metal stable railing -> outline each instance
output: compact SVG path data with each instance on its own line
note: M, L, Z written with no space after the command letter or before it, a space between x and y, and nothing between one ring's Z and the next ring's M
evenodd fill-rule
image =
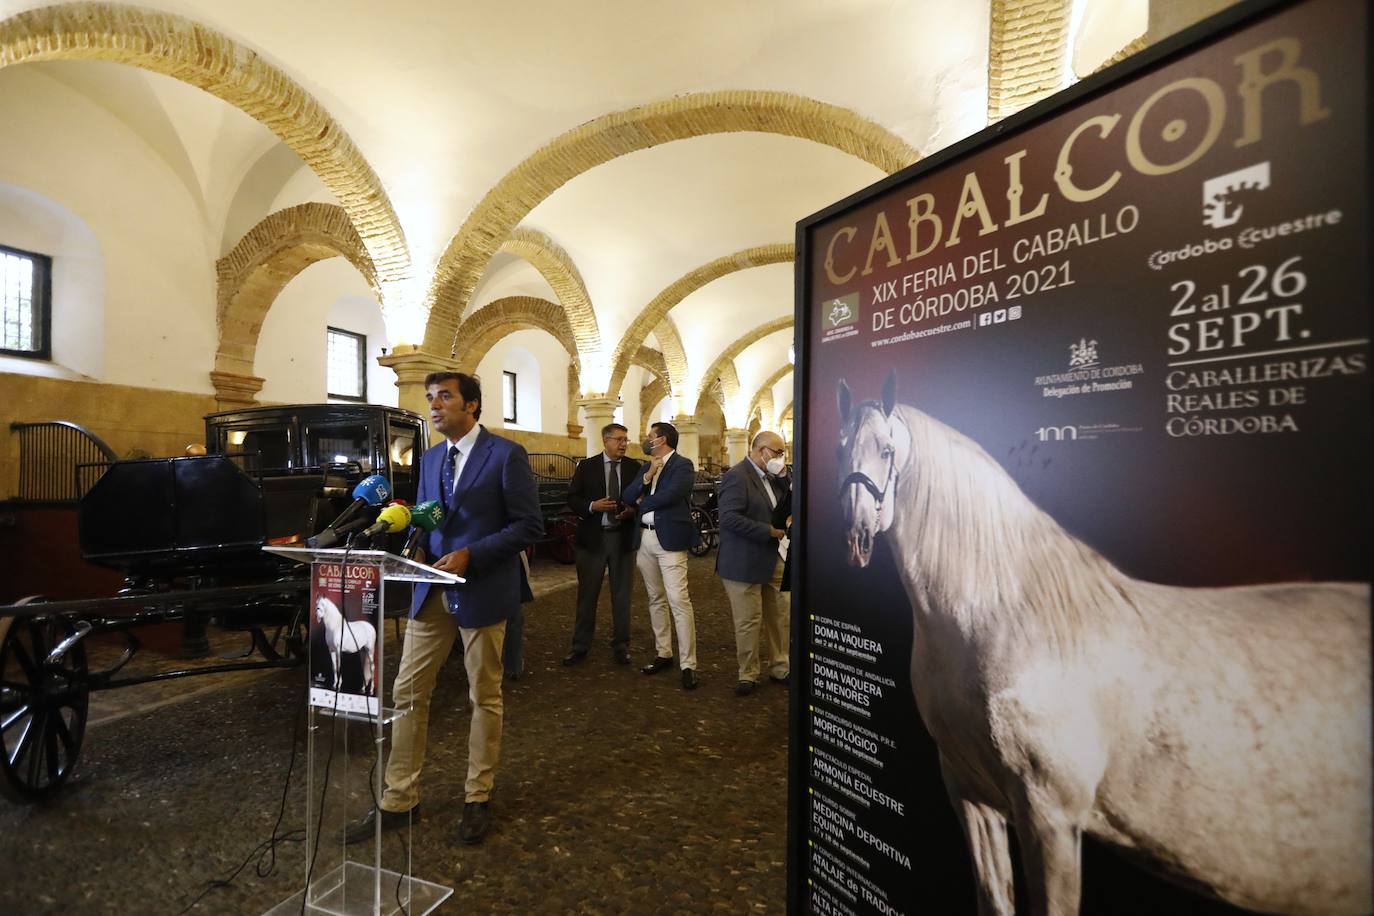
M105 463L118 460L115 452L95 434L76 424L65 421L27 422L10 423L10 430L19 435L19 482L15 502L73 505L94 480L80 480L82 474L98 476Z

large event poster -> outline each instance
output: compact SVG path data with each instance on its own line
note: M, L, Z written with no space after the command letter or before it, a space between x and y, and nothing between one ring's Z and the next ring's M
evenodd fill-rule
M991 912L1194 913L1370 911L1371 833L1369 606L1370 495L1368 7L1360 0L1316 0L1239 10L1168 55L888 182L799 226L799 329L802 357L800 600L795 608L799 685L794 714L792 899L802 913L973 913L980 893Z
M379 711L377 683L380 677L381 630L380 595L383 568L378 564L366 562L338 562L321 560L312 564L310 609L310 706L376 716Z

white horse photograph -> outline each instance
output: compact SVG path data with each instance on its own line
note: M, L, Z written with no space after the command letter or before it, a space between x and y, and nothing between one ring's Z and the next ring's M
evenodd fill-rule
M326 596L321 595L316 602L316 617L323 629L326 648L332 665L334 691L340 691L342 680L342 654L359 654L363 675L363 694L373 695L374 669L373 659L377 635L373 625L366 621L348 621L337 605Z
M980 916L1012 915L1016 897L1008 827L1020 851L1022 891L1034 916L1075 916L1082 891L1082 837L1087 834L1184 887L1253 911L1280 914L1366 914L1372 910L1370 590L1367 582L1302 582L1211 588L1173 586L1131 578L1034 504L980 444L912 406L898 403L895 371L875 399L854 404L848 384L839 381L839 485L845 556L851 567L867 568L881 539L895 563L913 620L910 680L919 714L938 748L943 781L970 848Z

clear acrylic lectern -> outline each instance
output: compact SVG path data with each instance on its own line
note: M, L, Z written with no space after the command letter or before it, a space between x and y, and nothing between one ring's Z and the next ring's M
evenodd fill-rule
M333 916L425 916L451 895L453 889L411 876L411 833L409 825L384 848L392 853L396 869L383 866L384 838L378 817L370 861L350 860L345 839L346 826L366 814L382 798L385 727L410 711L386 707L384 673L384 590L386 581L445 584L462 583L464 579L385 551L268 546L263 550L311 565L310 647L305 828L306 872L302 889L267 912L266 916L306 913ZM349 732L355 726L368 729L370 750L360 765L350 759ZM365 852L365 842L353 848Z

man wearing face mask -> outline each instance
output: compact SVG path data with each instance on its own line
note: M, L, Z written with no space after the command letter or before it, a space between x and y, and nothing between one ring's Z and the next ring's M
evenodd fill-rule
M672 666L672 634L676 630L682 686L686 691L697 688L694 614L687 586L688 550L698 543L699 534L690 517L690 496L695 477L694 463L674 451L679 437L676 428L668 422L653 423L643 447L652 460L641 468L624 492L623 502L637 506L639 516L637 565L649 596L649 611L656 644L656 658L640 670L648 676Z
M720 485L719 510L720 544L716 568L730 601L735 627L738 667L737 697L752 694L760 679L760 640L768 663L770 680L786 684L789 673L789 605L780 596L782 569L779 544L784 535L779 517L790 505L790 481L786 475L785 442L776 432L762 431L754 437L749 454L725 474Z

